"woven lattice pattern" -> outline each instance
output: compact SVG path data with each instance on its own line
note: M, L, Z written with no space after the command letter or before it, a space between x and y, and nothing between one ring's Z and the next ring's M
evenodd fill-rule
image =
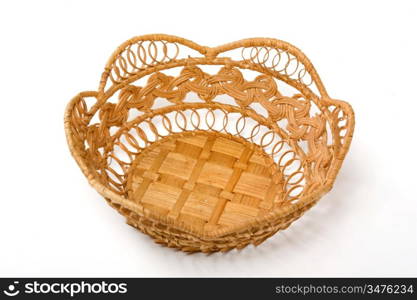
M350 144L354 125L353 111L346 102L330 98L311 63L298 49L282 41L269 39L249 39L214 48L204 47L180 38L163 35L154 35L134 38L121 45L110 59L103 74L98 92L82 92L72 100L66 111L66 132L71 151L90 183L121 213L127 217L128 223L153 237L158 242L187 251L223 251L259 243L279 230L285 228L330 189Z
M263 215L281 202L284 197L281 183L278 176L273 180L273 175L264 157L252 147L224 137L202 134L188 136L164 142L144 155L139 156L136 161L129 181L129 198L143 205L144 207L185 223L191 223L202 231L222 227L237 225Z

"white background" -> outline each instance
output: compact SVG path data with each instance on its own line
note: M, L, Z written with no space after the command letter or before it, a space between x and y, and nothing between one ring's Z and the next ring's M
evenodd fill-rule
M212 1L2 1L0 5L0 87L1 186L0 195L0 276L417 276L416 212L417 208L416 111L417 1L411 1L259 1ZM349 101L355 110L357 123L352 145L333 190L289 229L276 235L259 247L208 256L204 254L189 255L156 245L146 236L134 230L90 187L70 155L66 144L63 126L64 105L79 91L96 89L105 62L115 48L126 39L147 33L165 33L182 36L202 44L213 46L248 37L271 37L285 40L301 48L314 63L331 96Z

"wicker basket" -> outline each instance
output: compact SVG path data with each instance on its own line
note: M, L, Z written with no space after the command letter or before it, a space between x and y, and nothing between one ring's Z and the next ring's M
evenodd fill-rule
M65 117L65 127L68 144L73 156L90 183L111 205L127 218L127 223L150 235L156 242L188 252L211 252L242 248L250 244L258 245L279 230L286 228L330 190L351 142L354 126L354 114L348 103L330 98L312 64L300 50L283 41L265 38L247 39L212 48L199 45L179 37L158 34L136 37L123 43L110 58L102 75L98 91L82 92L73 98L67 107Z

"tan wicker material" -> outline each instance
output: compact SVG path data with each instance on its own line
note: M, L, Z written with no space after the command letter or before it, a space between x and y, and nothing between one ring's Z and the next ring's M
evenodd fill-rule
M330 190L351 142L354 126L354 114L349 104L329 97L314 67L301 51L288 43L276 39L256 38L243 40L213 48L205 47L175 36L157 34L136 37L123 43L110 58L105 68L97 91L82 92L73 98L67 107L65 117L65 130L71 153L92 186L135 227L154 238L156 242L188 252L211 252L242 248L250 244L258 245L279 230L286 228Z

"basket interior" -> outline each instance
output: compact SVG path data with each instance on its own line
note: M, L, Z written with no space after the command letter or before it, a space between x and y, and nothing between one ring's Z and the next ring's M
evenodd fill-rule
M214 229L239 224L269 211L276 202L288 197L278 194L285 191L280 184L280 174L274 165L264 157L262 149L242 140L232 139L227 135L204 132L196 134L192 133L166 138L137 158L128 177L128 198L159 214L173 219L192 224L201 230L210 228Z
M294 204L330 182L329 171L336 160L341 141L340 132L348 118L341 109L335 106L331 107L320 102L314 90L300 79L307 72L299 69L297 80L288 79L291 60L285 66L285 75L281 77L269 69L259 67L259 49L258 62L244 60L245 64L235 63L228 58L197 61L191 58L182 60L181 64L153 69L134 78L126 81L121 74L127 74L126 61L113 68L110 78L114 85L102 95L99 104L89 105L87 98L80 96L75 103L72 113L72 127L82 145L80 149L84 156L84 160L99 182L108 189L134 203L140 205L158 215L207 231L230 227L245 223L267 214L275 209Z

